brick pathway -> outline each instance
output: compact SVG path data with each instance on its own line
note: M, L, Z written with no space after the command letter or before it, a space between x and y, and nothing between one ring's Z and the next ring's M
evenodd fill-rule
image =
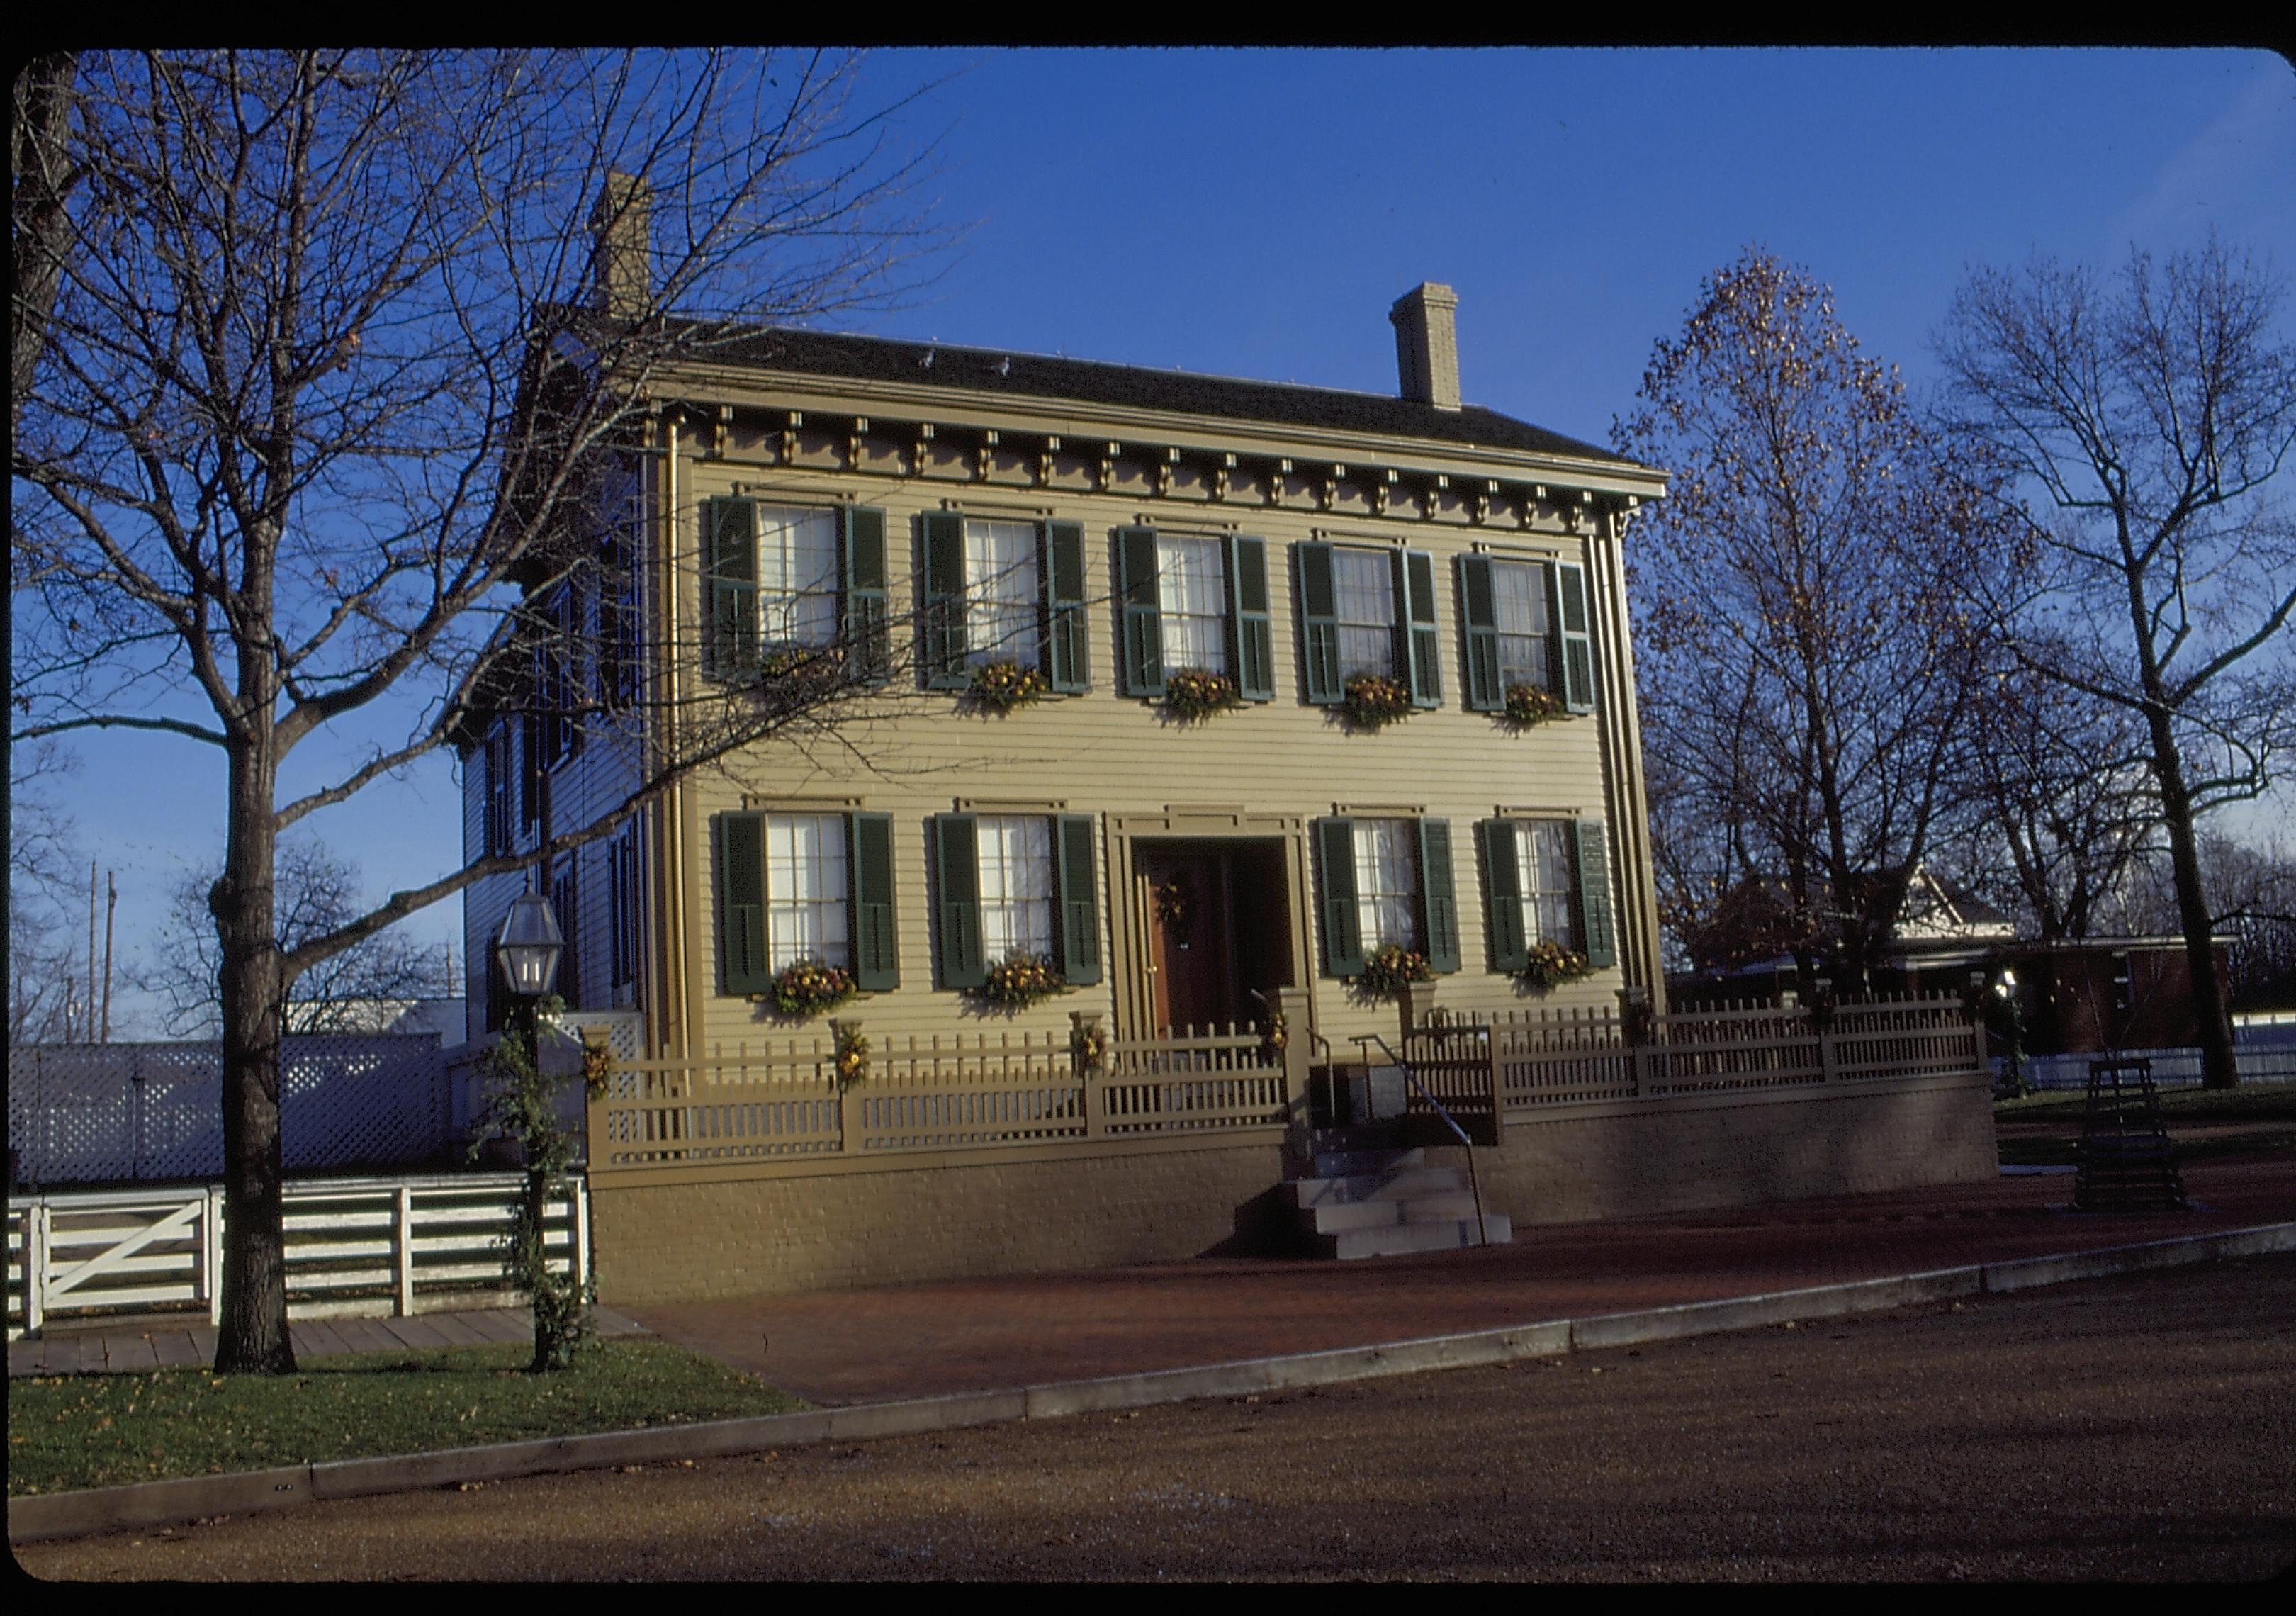
M2296 1159L2284 1155L2190 1163L2183 1177L2198 1210L2187 1213L2084 1215L2070 1212L2070 1173L2020 1175L1974 1185L1578 1225L1521 1226L1512 1246L1350 1262L1232 1259L711 1302L626 1306L628 1313L664 1339L701 1350L819 1404L847 1404L1017 1386L1381 1342L2107 1247L2296 1219Z

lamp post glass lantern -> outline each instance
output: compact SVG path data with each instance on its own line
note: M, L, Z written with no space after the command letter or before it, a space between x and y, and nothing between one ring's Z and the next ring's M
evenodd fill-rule
M496 952L505 981L512 995L537 1001L552 991L563 947L563 937L547 898L529 890L512 901L496 943Z

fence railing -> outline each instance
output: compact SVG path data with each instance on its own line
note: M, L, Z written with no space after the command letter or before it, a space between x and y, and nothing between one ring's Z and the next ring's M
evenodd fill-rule
M472 1302L475 1292L499 1293L504 1283L500 1245L525 1181L521 1173L494 1173L290 1183L284 1192L285 1253L290 1317L353 1313L411 1313ZM49 1317L181 1308L219 1317L224 1202L221 1186L196 1185L173 1190L105 1191L11 1197L7 1212L9 1331L37 1334ZM545 1208L547 1246L573 1273L589 1272L587 1185L576 1177L570 1193Z
M622 1061L589 1112L591 1170L599 1173L676 1164L831 1158L850 1160L925 1152L1224 1133L1285 1126L1305 1086L1304 1053L1287 1057L1258 1025L1177 1029L1155 1038L1117 1041L1100 1033L1095 1017L1081 1017L1070 1035L1038 1032L932 1035L871 1047L858 1079L839 1074L837 1034L715 1046L702 1060Z
M1835 1005L1824 1013L1807 1006L1759 1006L1644 1018L1643 1037L1621 1012L1571 1008L1551 1012L1508 1012L1487 1018L1449 1017L1422 1024L1405 1036L1405 1060L1454 1115L1481 1117L1529 1113L1558 1105L1782 1089L1815 1090L1834 1085L1979 1073L1985 1070L1982 1036L1958 999L1928 997L1878 999Z

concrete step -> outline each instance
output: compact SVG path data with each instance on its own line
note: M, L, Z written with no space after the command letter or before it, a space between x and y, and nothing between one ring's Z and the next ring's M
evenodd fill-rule
M1512 1243L1511 1220L1505 1213L1489 1213L1483 1218L1484 1241L1477 1242L1473 1217L1351 1230L1318 1236L1316 1242L1323 1256L1341 1260L1387 1255L1468 1248L1482 1243L1496 1244Z
M1398 1169L1418 1168L1423 1165L1424 1151L1416 1147L1409 1149L1354 1150L1318 1150L1313 1157L1314 1177L1332 1177L1382 1173Z
M1380 1200L1324 1204L1296 1210L1301 1231L1310 1235L1330 1235L1350 1229L1388 1226L1404 1224L1472 1218L1475 1210L1473 1194L1468 1190L1458 1190L1399 1200Z
M1467 1187L1464 1177L1458 1169L1416 1167L1398 1169L1395 1172L1287 1180L1284 1188L1292 1204L1300 1208L1381 1200L1391 1201L1459 1190Z

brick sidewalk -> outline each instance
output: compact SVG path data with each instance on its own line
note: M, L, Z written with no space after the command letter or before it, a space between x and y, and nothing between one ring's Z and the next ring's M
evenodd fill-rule
M699 1349L818 1404L840 1405L1010 1387L1381 1342L2122 1245L2296 1219L2296 1160L2279 1156L2200 1161L2183 1169L2194 1212L2084 1216L2070 1211L2070 1174L2025 1174L1972 1185L1588 1224L1520 1227L1513 1246L1353 1262L1233 1259L723 1301L630 1306L625 1311L664 1339Z

